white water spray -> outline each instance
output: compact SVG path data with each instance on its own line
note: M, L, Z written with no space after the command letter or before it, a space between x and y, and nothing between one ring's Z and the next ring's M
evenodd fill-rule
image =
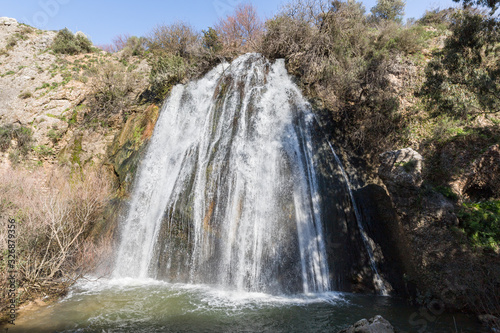
M329 275L319 209L319 197L315 172L313 166L310 127L311 117L310 108L288 75L281 59L271 64L260 55L248 53L229 64L220 65L202 79L184 86L175 86L163 108L145 157L139 169L128 215L123 225L114 276L142 278L150 277L192 283L207 283L238 290L274 292L324 292L330 290Z

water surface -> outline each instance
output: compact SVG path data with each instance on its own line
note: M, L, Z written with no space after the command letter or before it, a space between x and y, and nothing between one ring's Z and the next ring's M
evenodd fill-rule
M433 321L427 320L418 312L422 309L410 307L402 301L393 298L378 296L357 295L345 293L329 292L318 294L284 296L223 290L205 285L173 284L150 279L113 279L111 280L82 280L74 286L68 296L54 305L25 314L16 320L16 328L9 327L9 332L336 332L363 318L370 318L377 314L382 315L401 331L417 332L427 324L424 332L481 332L481 327L469 318L459 315L442 314L438 316L428 315ZM411 326L410 319L416 324Z

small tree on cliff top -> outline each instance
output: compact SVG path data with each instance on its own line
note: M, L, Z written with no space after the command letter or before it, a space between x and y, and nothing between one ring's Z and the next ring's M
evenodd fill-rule
M404 0L378 0L376 6L371 9L373 16L376 20L385 20L401 22L404 15L404 11L406 3Z
M245 52L256 48L258 41L262 36L264 26L258 15L255 7L250 4L241 4L236 7L233 15L229 15L224 19L220 20L215 26L215 28L220 35L223 43L225 47L239 49L243 48Z

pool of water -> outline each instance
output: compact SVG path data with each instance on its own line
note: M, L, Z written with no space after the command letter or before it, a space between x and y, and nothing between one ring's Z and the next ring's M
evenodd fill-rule
M403 332L481 332L481 327L472 320L464 316L443 313L436 315L427 310L411 307L404 302L393 298L331 292L320 294L284 296L275 296L264 294L222 290L213 287L201 285L171 284L166 282L153 280L116 279L112 280L82 280L75 285L67 296L56 304L23 315L18 318L15 326L9 326L8 332L336 332L363 318L370 318L378 314L386 318L398 329Z

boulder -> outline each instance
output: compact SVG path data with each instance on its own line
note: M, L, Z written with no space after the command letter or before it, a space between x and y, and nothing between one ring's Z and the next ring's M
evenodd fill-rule
M362 319L351 326L345 329L338 332L339 333L394 333L395 331L392 325L385 319L382 316L378 315L368 320L366 319Z
M421 187L422 181L422 167L423 157L417 152L411 148L405 148L403 149L387 152L380 154L380 160L381 164L379 168L379 175L384 182L389 187L408 188L408 189Z
M7 17L0 17L0 25L10 26L14 26L18 25L18 23L16 19Z
M379 175L386 187L396 207L405 210L414 206L418 197L423 180L422 177L422 167L423 157L417 152L410 148L407 148L398 150L386 152L380 155L380 160L381 164L378 171Z

